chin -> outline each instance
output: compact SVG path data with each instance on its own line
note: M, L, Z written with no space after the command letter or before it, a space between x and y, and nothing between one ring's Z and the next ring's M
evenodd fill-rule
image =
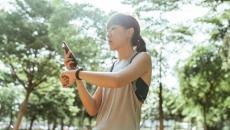
M111 48L110 46L110 50L115 51L116 49L115 48Z
M116 50L113 46L109 45L110 50Z

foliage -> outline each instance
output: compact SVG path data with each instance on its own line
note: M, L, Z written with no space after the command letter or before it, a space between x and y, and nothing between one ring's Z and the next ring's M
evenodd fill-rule
M18 95L19 94L14 91L16 89L12 87L3 87L1 88L0 89L0 120L3 120L7 118L8 116L9 118L9 115L13 114L14 116L16 109L15 107L17 106L17 104L16 99Z
M225 100L228 96L229 92L229 85L225 83L228 82L229 78L230 70L228 69L222 69L223 60L221 58L216 47L211 46L207 47L197 47L192 55L185 64L179 71L180 79L181 92L185 99L185 101L189 103L199 107L199 111L203 114L203 122L209 126L213 126L224 118L224 114L219 114L224 112L219 107Z
M0 42L1 46L0 51L0 59L7 71L1 71L0 82L3 84L11 82L16 86L22 86L26 89L25 99L19 113L24 112L24 107L29 108L29 115L36 116L37 113L32 113L43 110L48 116L48 120L54 120L56 115L60 115L63 119L67 116L73 116L73 113L77 112L75 108L77 106L69 105L74 102L73 100L73 92L63 92L59 89L54 89L51 95L48 95L50 100L46 100L42 98L37 95L42 95L39 90L42 89L49 89L48 83L50 86L61 86L57 81L50 84L50 80L59 78L59 73L62 68L63 61L60 59L63 55L63 50L61 47L61 41L65 40L69 43L72 50L76 53L81 66L90 69L95 70L99 69L100 57L106 54L97 53L102 47L103 40L97 41L98 37L104 37L106 31L101 28L104 26L106 17L100 10L88 5L84 5L76 4L72 5L62 0L54 0L50 1L44 0L40 1L26 0L15 0L12 4L15 8L9 11L2 10L0 13ZM36 94L46 108L45 110L34 106L36 106ZM65 101L68 101L66 106L56 110L57 106ZM28 96L32 93L32 100L35 100L32 104L30 101L27 107ZM93 35L87 35L89 30L97 30ZM60 99L63 94L67 96L62 100ZM55 98L55 93L61 95ZM84 25L76 26L80 23ZM47 105L53 103L54 106ZM73 46L74 42L78 45ZM52 109L48 109L48 107L53 107Z
M74 100L76 95L73 93L73 89L64 89L57 86L55 87L53 87L50 89L39 90L35 91L31 97L31 98L28 105L28 111L27 118L32 120L33 119L40 119L47 120L54 123L55 122L61 122L61 120L68 119L72 117L75 117L77 113L79 110L78 106L74 106Z

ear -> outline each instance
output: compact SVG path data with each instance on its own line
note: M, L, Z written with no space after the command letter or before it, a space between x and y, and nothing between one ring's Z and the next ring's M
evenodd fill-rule
M133 28L129 28L127 31L128 37L132 38L131 37L133 36L134 32L134 28L132 27Z

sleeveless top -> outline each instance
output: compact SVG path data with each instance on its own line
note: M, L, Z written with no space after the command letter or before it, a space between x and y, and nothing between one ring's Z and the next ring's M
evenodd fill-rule
M96 127L92 129L94 130L140 130L141 107L143 102L139 99L135 92L137 89L136 85L137 85L136 81L129 83L126 85L119 88L102 88L102 99L100 107L98 111L97 117L96 120ZM115 62L111 68L111 72L116 72L121 70L130 64L132 60L137 54L137 52L134 52L127 60L121 63L116 65Z

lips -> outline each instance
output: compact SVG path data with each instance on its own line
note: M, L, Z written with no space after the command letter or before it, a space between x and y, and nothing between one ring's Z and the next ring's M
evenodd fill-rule
M108 40L108 43L111 44L112 42L112 40Z

